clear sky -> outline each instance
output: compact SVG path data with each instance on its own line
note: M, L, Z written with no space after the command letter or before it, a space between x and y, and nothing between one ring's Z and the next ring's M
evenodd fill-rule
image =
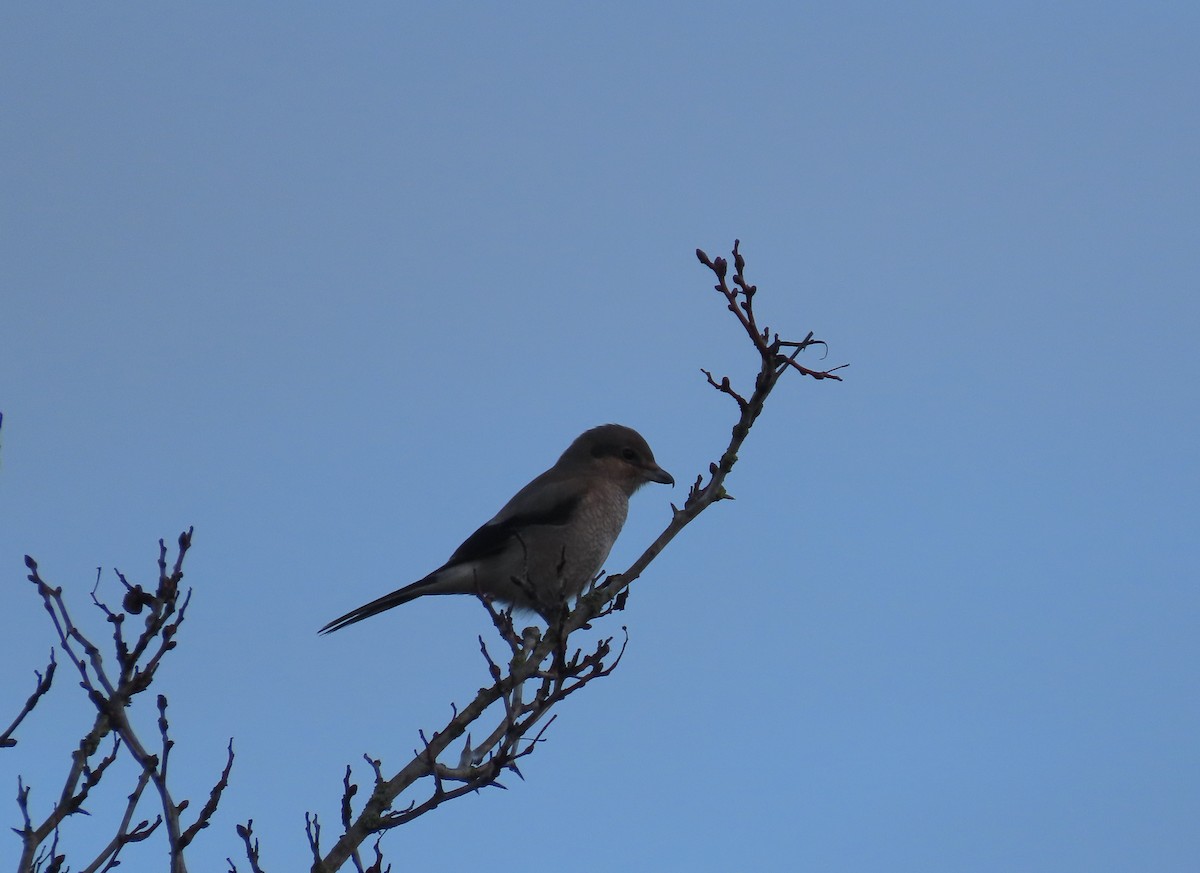
M0 412L1 719L15 713L49 652L52 631L21 566L28 551L98 637L104 631L86 597L101 566L103 594L118 597L111 567L150 581L158 541L194 524L191 613L160 681L171 700L177 793L203 802L232 735L239 758L219 815L193 848L193 870L217 870L240 851L233 824L253 817L268 871L307 869L304 811L336 821L342 768L368 751L392 770L487 679L475 639L488 620L473 600L429 598L325 639L315 629L346 610L425 574L586 427L612 420L637 427L681 484L693 480L724 447L735 409L704 383L701 366L745 380L755 361L692 251L724 252L740 236L764 321L786 334L828 340L827 365L850 363L844 384L785 379L746 445L722 502L677 539L636 586L624 616L632 641L617 673L569 701L511 789L462 799L384 840L395 869L805 871L1195 871L1200 852L1200 589L1197 574L1200 268L1200 12L1194 3L804 4L9 4L0 15ZM87 714L65 669L53 698L0 759L0 822L15 826L18 772L47 809ZM608 568L619 571L655 536L685 492L653 486L638 495ZM130 851L128 870L162 870L159 844ZM97 819L130 789L122 782L96 800ZM96 838L83 822L66 835L68 850Z

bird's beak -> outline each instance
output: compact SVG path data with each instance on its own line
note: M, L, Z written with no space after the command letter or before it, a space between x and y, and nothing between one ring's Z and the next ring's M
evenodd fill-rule
M675 486L675 480L669 473L656 465L645 468L645 472L646 478L650 481Z

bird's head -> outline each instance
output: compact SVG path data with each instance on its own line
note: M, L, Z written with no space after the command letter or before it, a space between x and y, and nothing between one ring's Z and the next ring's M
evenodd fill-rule
M588 430L575 439L560 460L576 464L584 464L620 484L629 495L648 482L674 485L674 478L658 465L647 442L637 431L623 425L605 424Z

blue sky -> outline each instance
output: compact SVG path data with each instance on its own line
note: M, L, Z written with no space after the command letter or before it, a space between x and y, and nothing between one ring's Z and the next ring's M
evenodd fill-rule
M191 613L161 682L170 696L178 793L202 801L233 737L239 758L220 814L194 847L192 869L220 869L238 850L233 824L253 817L267 870L306 869L305 810L336 820L342 768L368 751L392 769L487 678L476 642L488 620L470 599L428 599L325 639L314 632L330 618L428 572L584 428L612 420L637 427L680 483L694 479L723 449L735 410L703 382L702 366L744 381L755 361L692 252L723 253L740 236L764 321L796 338L811 330L831 344L826 364L850 363L844 384L785 379L750 438L728 485L738 500L715 506L671 545L632 592L627 657L614 675L568 702L512 790L462 799L384 840L396 868L519 870L548 857L565 870L1055 871L1194 870L1200 843L1200 595L1196 567L1198 402L1195 334L1200 322L1200 15L1191 4L697 4L689 6L278 4L10 6L0 15L3 193L0 239L0 578L5 582L0 702L15 713L49 650L52 633L20 562L30 552L99 636L87 599L96 569L152 579L157 541L194 524ZM54 696L0 761L0 818L15 826L18 772L48 805L87 713L65 670ZM653 538L684 491L639 493L608 568L619 571ZM97 836L82 822L65 837L82 854ZM160 869L158 848L142 847L129 869ZM95 818L122 801L125 783L98 800Z

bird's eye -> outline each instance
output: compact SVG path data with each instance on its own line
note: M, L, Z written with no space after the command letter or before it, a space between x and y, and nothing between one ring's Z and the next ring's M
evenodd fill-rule
M624 460L631 462L637 461L637 454L632 448L624 448L622 451L622 456Z

